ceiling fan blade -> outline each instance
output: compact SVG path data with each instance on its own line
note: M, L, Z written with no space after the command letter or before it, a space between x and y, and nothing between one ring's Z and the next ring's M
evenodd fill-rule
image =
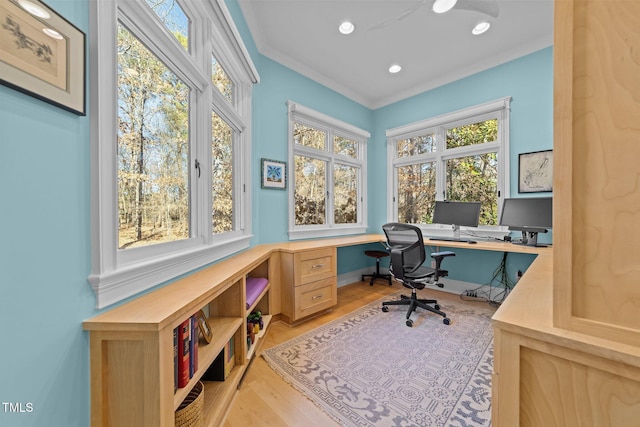
M418 10L430 0L423 0L418 3L410 8L406 9L396 16L384 21L369 28L368 30L377 30L385 27L395 22L400 21L406 18Z
M454 8L455 9L476 11L477 12L483 13L493 17L493 18L497 18L499 14L499 7L497 1L493 0L458 0Z

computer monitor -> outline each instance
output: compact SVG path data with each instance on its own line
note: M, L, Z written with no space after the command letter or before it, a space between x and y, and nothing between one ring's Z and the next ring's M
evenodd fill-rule
M455 239L460 237L459 226L478 227L479 221L481 202L446 201L436 201L433 214L433 223L452 225Z
M502 211L499 224L503 226L509 227L509 230L522 232L522 242L515 242L532 246L538 246L537 239L538 233L546 233L552 226L552 197L543 197L539 198L508 198L503 201Z

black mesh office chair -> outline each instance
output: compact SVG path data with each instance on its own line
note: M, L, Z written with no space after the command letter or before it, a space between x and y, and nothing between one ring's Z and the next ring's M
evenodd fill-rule
M382 310L387 313L389 305L409 305L406 317L406 325L412 327L414 322L410 319L411 313L419 307L444 317L443 323L449 326L450 320L444 312L440 311L440 307L436 300L417 299L416 289L424 289L427 283L433 283L439 287L444 287L438 281L440 277L444 277L448 275L447 271L440 268L443 258L451 256L455 256L455 252L447 251L431 253L431 257L436 261L435 268L422 266L426 260L426 254L422 232L418 227L409 224L397 223L389 223L382 226L387 239L387 243L390 253L390 271L396 280L412 291L410 298L402 294L400 300L387 301L382 303Z

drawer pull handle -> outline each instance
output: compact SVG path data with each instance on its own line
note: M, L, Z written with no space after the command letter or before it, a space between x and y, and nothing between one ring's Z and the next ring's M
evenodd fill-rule
M310 299L314 300L320 298L324 297L323 296L321 293L320 295L314 296Z
M313 268L320 268L324 266L324 264L316 264L311 267Z

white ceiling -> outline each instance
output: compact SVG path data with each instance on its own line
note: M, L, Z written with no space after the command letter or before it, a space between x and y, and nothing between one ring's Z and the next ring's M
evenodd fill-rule
M431 9L433 0L239 0L241 9L260 53L328 87L365 106L374 109L493 67L551 45L553 41L553 0L465 0L469 2L490 1L497 4L499 11L497 18L476 11L462 10L464 0L459 0L458 7L444 14L435 14ZM485 34L478 36L471 35L471 28L480 20L488 20L493 26ZM338 25L347 18L357 26L355 32L348 36L338 33ZM407 16L375 30L371 28L391 19L412 8L418 9ZM397 74L391 74L386 70L396 62L404 68Z

